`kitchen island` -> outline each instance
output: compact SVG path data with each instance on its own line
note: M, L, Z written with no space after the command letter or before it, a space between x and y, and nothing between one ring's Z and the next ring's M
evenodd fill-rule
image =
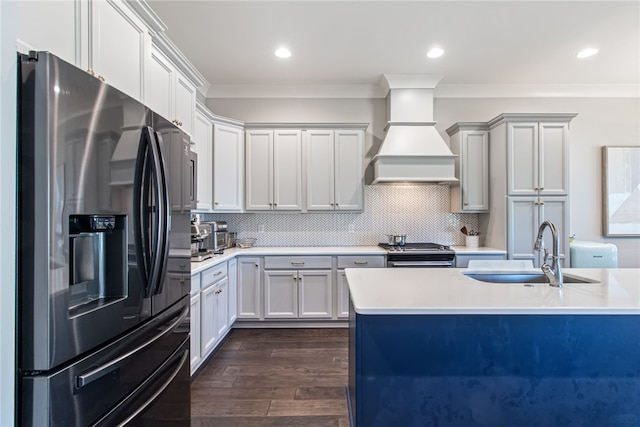
M462 269L346 269L350 293L349 402L353 426L592 426L640 426L640 269L565 269L565 273L590 279L596 283L566 284L560 289L543 284L501 284L480 282L464 275Z

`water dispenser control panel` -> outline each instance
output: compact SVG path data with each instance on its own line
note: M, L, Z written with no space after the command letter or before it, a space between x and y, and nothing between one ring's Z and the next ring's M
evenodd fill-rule
M93 231L102 231L113 230L115 226L115 216L101 216L95 215L90 218L91 223L91 227Z

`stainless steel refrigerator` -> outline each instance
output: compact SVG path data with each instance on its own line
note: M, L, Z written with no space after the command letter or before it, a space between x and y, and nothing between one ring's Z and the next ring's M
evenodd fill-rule
M153 425L186 426L190 424L188 295L190 288L189 202L189 138L181 130L134 99L47 52L32 52L18 56L19 123L18 160L19 203L18 208L18 425L25 426Z

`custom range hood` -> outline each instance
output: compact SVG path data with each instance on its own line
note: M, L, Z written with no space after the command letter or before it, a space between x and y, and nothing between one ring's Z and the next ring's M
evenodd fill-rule
M455 160L457 156L453 154L436 129L433 119L433 91L443 75L384 75L381 84L387 92L387 119L386 134L378 153L373 157L374 173L373 184L392 183L446 183L459 181L455 178Z

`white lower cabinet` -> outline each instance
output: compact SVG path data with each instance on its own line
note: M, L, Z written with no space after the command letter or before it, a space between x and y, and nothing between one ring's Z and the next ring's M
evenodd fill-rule
M201 362L201 342L200 344L201 334L200 326L201 318L201 296L199 292L191 297L190 312L190 354L191 355L190 370L191 374L193 374Z
M237 275L238 273L237 312L238 319L260 319L262 316L261 306L262 296L261 288L262 264L262 258L256 257L240 257L238 260Z
M292 319L304 318L313 319L331 319L333 315L333 305L332 256L280 256L278 257L264 257L265 307L265 318Z
M347 319L349 316L349 290L344 268L385 268L385 257L381 255L377 256L367 256L337 256L337 278L336 287L337 291L336 306L336 317L339 319Z
M228 277L229 281L228 304L228 324L230 327L234 323L237 318L238 308L238 283L237 276L238 278L237 265L237 259L228 260Z
M332 289L331 270L279 270L271 271L265 270L265 318L302 318L329 319L333 317L332 299Z
M222 262L192 276L191 307L191 373L193 374L219 344L229 331L235 319L231 314L236 312L235 294L237 296L236 281L236 260ZM202 285L194 289L193 283Z

